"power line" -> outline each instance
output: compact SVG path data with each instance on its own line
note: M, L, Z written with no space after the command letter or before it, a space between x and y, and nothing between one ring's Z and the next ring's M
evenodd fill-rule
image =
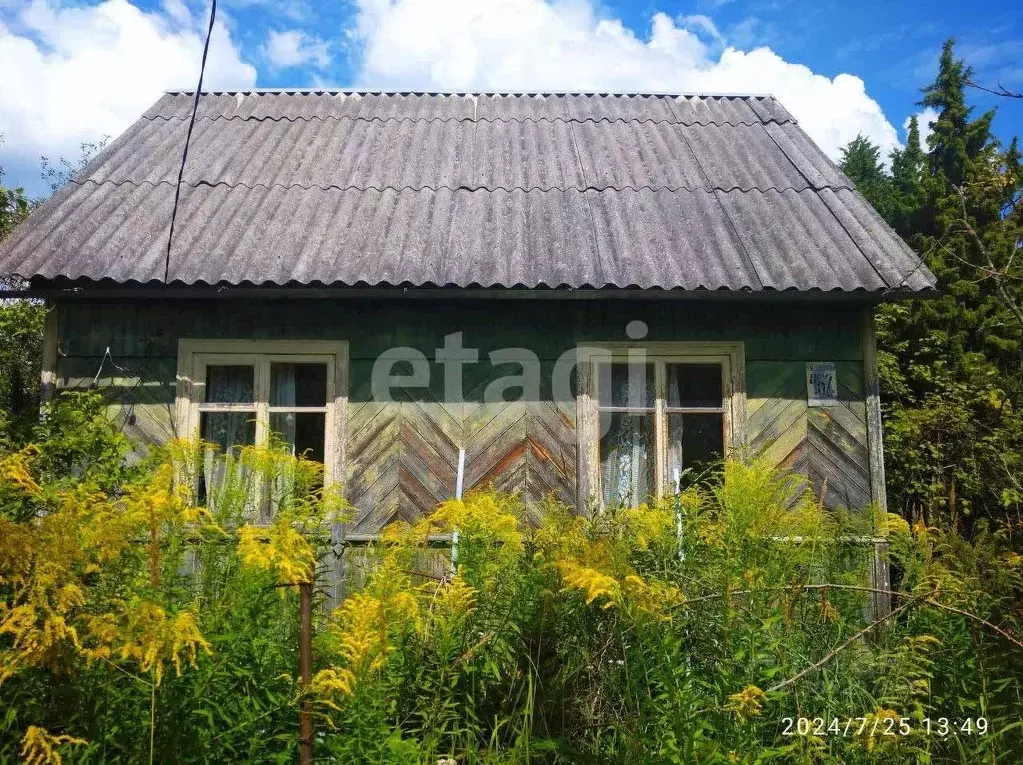
M217 9L217 0L212 0L208 29L202 55L198 84L195 93L192 111L185 142L175 190L175 194L168 237L165 265L165 285L169 280L169 267L174 230L180 195L180 190L187 158L189 145L196 117L199 100L202 89L205 67Z

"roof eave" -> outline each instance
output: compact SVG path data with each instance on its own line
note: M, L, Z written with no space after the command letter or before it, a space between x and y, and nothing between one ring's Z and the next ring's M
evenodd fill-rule
M33 297L53 300L106 298L215 299L327 299L347 297L429 299L638 300L700 301L801 302L847 302L876 303L937 296L938 290L902 288L883 290L772 290L622 288L525 287L447 286L308 284L270 285L240 284L192 284L151 282L146 284L88 280L44 279L36 277L27 290L2 293L0 297Z

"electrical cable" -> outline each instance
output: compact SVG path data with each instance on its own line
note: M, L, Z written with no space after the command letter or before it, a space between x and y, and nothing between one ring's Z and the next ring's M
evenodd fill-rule
M176 218L179 203L180 193L190 140L194 128L199 100L201 93L205 69L217 8L217 0L212 0L211 10L208 28L202 56L198 83L195 93L192 112L188 128L176 185L168 238L165 265L164 283L169 282L169 270L171 251Z

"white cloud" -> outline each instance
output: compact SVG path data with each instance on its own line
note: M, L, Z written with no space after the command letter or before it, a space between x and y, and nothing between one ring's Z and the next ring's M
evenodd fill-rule
M0 79L0 131L5 137L0 163L12 160L24 164L28 157L37 160L39 155L76 157L79 142L118 135L168 88L195 88L206 30L206 18L194 17L181 0L165 0L163 12L146 13L124 0L107 0L91 7L54 0L34 0L6 24L0 22L0 69L7 74ZM227 17L218 16L208 57L204 88L252 87L256 79L256 69L243 61L227 29Z
M322 69L330 64L329 45L321 39L307 34L299 30L289 30L282 32L270 30L267 41L262 52L275 67L284 68L313 64Z
M357 0L358 16L350 34L361 50L360 84L374 87L517 90L581 90L770 93L778 97L829 155L837 159L842 147L860 133L881 145L884 157L898 142L898 134L875 100L867 95L862 79L848 73L829 78L783 59L766 46L743 52L715 36L717 28L707 16L674 19L663 13L653 15L647 36L638 36L615 17L602 14L593 0Z
M924 151L928 151L928 146L927 139L933 133L932 124L939 118L939 112L933 107L928 106L914 116L917 117L920 136L921 146ZM903 129L908 131L910 120L911 119L907 117L903 124Z

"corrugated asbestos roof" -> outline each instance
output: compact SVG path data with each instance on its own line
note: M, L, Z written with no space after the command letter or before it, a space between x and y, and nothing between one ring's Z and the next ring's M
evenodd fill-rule
M537 287L909 292L933 289L934 277L773 98L642 95L357 93L349 92L212 93L201 96L181 193L169 263L167 241L179 163L195 94L169 92L69 184L35 211L0 250L0 272L33 278L152 283L215 284Z

